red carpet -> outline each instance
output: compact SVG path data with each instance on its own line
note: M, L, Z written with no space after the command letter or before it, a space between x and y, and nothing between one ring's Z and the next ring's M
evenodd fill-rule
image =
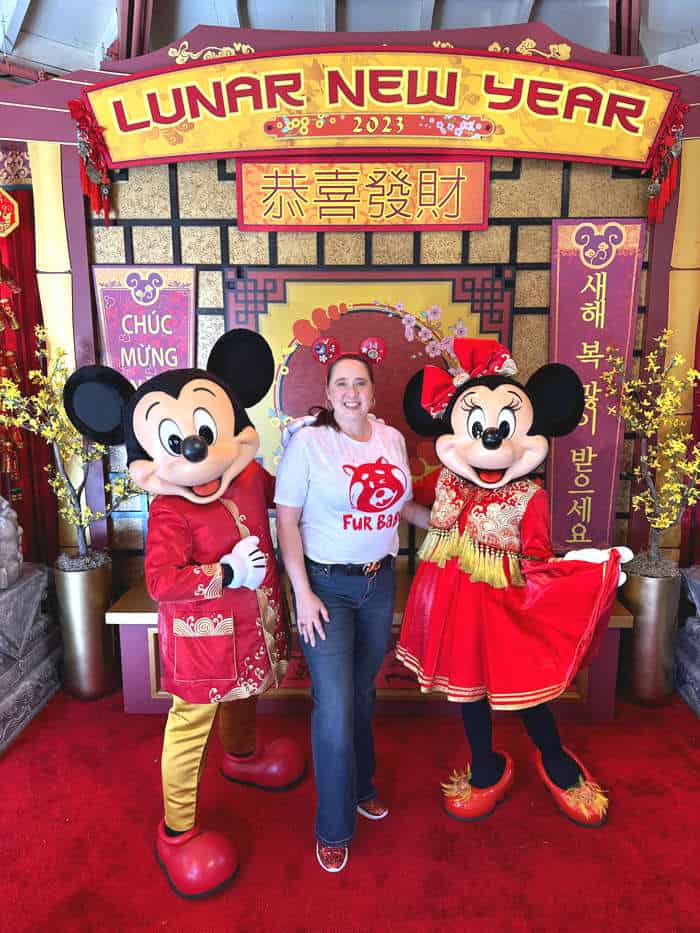
M90 704L58 695L1 758L0 847L0 930L9 932L166 931L170 933L230 931L561 931L700 931L699 835L700 825L700 723L679 699L661 710L621 704L617 721L599 726L563 723L562 733L612 795L611 817L601 830L579 829L559 815L529 760L531 749L518 721L507 717L497 722L497 742L513 753L517 768L514 793L488 820L467 826L448 819L441 811L437 784L465 755L460 719L384 717L377 720L378 782L393 812L382 824L360 820L347 869L336 877L321 872L313 850L313 784L309 778L289 793L271 794L229 784L218 775L218 740L214 740L202 787L202 823L228 830L241 849L242 869L232 887L205 902L185 902L170 891L153 857L154 830L160 815L159 764L162 718L123 714L118 694ZM285 730L307 743L308 722L305 716L261 716L264 737Z

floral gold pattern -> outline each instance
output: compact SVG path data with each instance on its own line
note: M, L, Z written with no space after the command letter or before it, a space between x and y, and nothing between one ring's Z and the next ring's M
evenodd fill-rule
M476 487L444 468L437 482L435 501L431 515L429 531L419 552L419 557L443 567L451 558L458 558L461 570L470 575L473 582L484 582L500 590L510 585L521 586L525 584L520 569L520 559L530 556L519 554L520 542L519 527L528 504L540 487L528 480L515 481L496 491ZM468 506L469 510L462 532L458 525L459 516Z
M555 44L550 44L547 51L537 48L536 40L528 37L524 39L512 50L515 54L519 54L525 56L534 56L565 61L571 59L571 46L565 43ZM497 52L510 53L512 49L508 46L501 46L499 42L493 42L488 47L488 51L493 52Z
M191 61L202 60L208 60L225 57L250 54L255 52L255 48L248 44L236 42L231 46L218 47L214 46L208 46L196 51L190 50L188 40L183 40L178 47L169 47L168 56L175 59L176 64L184 64Z

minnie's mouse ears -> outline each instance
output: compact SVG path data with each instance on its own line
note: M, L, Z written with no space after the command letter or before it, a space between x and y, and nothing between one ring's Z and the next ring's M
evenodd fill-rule
M357 353L363 356L372 364L380 365L386 357L387 348L383 339L378 337L367 337L362 340L357 350L349 351L341 351L338 341L332 337L324 337L315 341L311 348L313 356L321 363L325 365L331 364L334 360L347 353Z

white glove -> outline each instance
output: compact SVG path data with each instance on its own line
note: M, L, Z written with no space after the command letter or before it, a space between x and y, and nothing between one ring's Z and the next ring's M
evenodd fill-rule
M293 435L306 426L313 425L316 421L316 415L304 415L289 422L285 425L282 432L281 444L284 449L287 446ZM384 420L378 418L370 412L368 418L383 424Z
M301 428L314 424L316 420L316 415L305 415L288 422L284 427L281 439L281 444L284 449L287 446L293 435L298 432Z
M220 563L230 566L233 571L233 579L227 586L234 589L244 587L254 590L261 585L265 577L267 564L267 556L258 548L259 540L258 536L247 536L237 543L229 554L225 555L220 559Z
M594 563L603 563L608 560L612 551L617 551L620 555L620 559L621 563L626 563L634 557L633 552L629 548L622 546L618 546L610 549L599 549L591 548L568 552L564 555L563 560L579 560ZM618 586L622 585L626 582L627 576L621 569L618 582Z

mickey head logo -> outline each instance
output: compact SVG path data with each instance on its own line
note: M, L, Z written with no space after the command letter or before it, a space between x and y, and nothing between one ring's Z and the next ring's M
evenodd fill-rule
M614 257L618 248L625 240L625 232L617 223L608 223L600 233L591 223L583 224L576 228L573 238L574 242L579 248L579 254L584 265L594 269L601 269L610 264Z
M401 469L389 463L384 457L380 457L376 461L355 466L348 464L343 465L344 472L350 476L349 499L352 507L360 511L373 513L382 512L394 505L403 495L407 487L406 475Z

